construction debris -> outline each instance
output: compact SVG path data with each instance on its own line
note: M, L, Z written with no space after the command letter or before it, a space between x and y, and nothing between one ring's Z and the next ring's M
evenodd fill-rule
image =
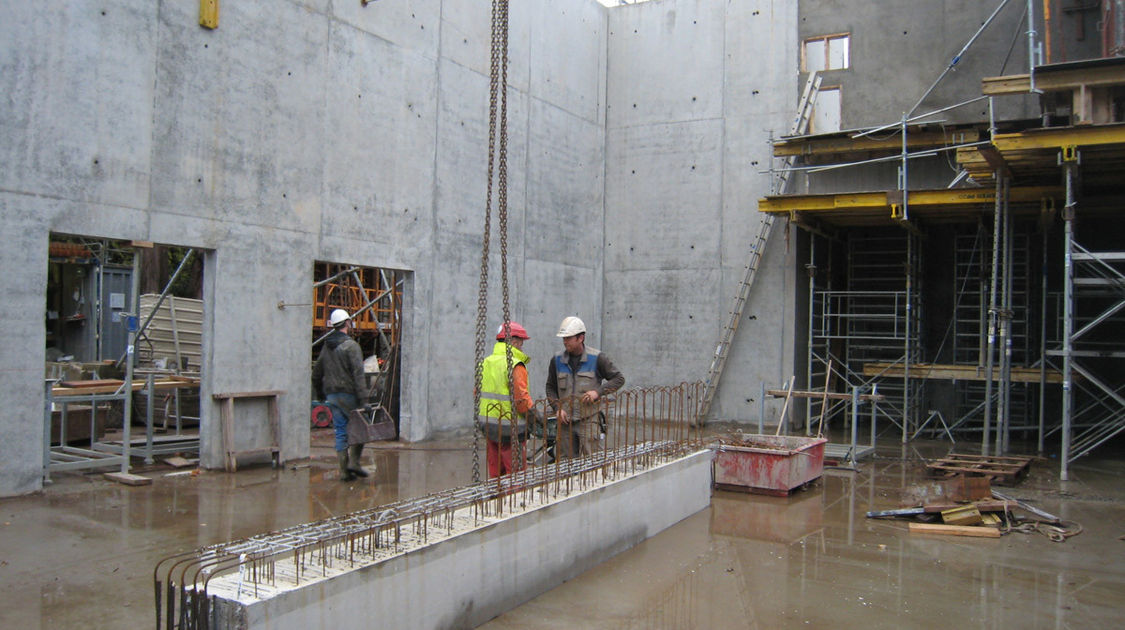
M176 468L198 465L199 458L186 458L179 456L175 456L164 459L165 463Z
M137 486L148 485L152 483L152 479L144 476L136 475L130 473L114 472L109 473L105 473L104 477L109 480L114 481L131 486Z
M1081 533L1082 527L1077 523L1063 521L1056 516L989 488L989 477L970 477L963 473L938 485L928 484L911 488L905 493L907 497L925 497L926 501L921 504L917 502L895 509L866 512L867 518L906 518L915 520L908 525L910 533L933 533L994 538L1014 532L1023 533L1040 533L1055 542L1063 542L1068 538ZM1029 513L1029 517L1015 515L1012 509L1020 509ZM930 522L940 513L942 524Z

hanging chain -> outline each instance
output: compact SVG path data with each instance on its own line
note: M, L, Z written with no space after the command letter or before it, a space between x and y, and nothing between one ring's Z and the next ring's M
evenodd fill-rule
M502 286L502 303L503 326L510 335L509 283L507 257L508 217L507 194L507 96L508 0L496 0L502 7L498 25L500 32L500 100L498 173L498 213L500 237ZM505 344L506 366L509 396L514 401L512 346ZM512 408L513 419L515 411L513 403Z
M489 133L487 169L487 192L479 286L476 331L473 418L473 436L471 445L473 456L472 478L474 483L480 482L479 443L482 429L479 417L485 345L488 292L488 273L493 187L497 158L499 162L498 209L500 221L503 279L504 323L508 324L508 293L506 260L507 252L506 137L507 20L508 12L507 0L494 0L492 10L492 26L489 109ZM497 96L501 96L500 151L497 157ZM501 84L501 66L503 66L503 84Z

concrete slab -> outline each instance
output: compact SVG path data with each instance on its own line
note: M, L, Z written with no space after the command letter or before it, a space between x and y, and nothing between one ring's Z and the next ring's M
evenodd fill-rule
M857 472L829 470L815 487L786 498L715 492L710 507L484 625L482 630L571 630L575 628L714 628L898 627L943 628L950 609L972 627L1116 627L1124 612L1125 566L1117 552L1125 515L1124 463L1117 448L1076 462L1069 482L1058 482L1055 458L1033 465L1030 475L1011 494L1083 526L1084 533L1057 544L1038 534L1013 533L998 540L910 535L904 523L864 518L865 511L898 507L906 489L928 481L911 446L903 450L892 435L874 460L860 461ZM303 467L253 467L234 475L204 471L197 475L163 477L166 466L143 471L156 478L151 486L131 488L104 480L101 475L59 475L42 493L0 500L0 525L5 577L0 583L0 617L5 628L153 628L153 566L168 554L416 497L466 483L472 460L463 440L364 449L365 464L374 474L366 482L339 482L329 433L314 435L316 457ZM941 456L949 448L948 443L914 444L926 457Z

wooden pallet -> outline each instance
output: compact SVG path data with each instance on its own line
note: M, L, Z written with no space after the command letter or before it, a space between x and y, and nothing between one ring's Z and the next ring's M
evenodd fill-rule
M1029 470L1032 457L1004 456L989 456L962 454L951 454L947 456L926 464L928 475L935 477L949 477L959 474L963 474L971 476L985 476L1002 485L1013 485L1026 476Z

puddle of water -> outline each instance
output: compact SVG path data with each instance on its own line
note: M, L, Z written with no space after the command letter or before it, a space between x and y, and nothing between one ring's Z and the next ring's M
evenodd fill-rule
M1080 522L1086 531L1060 544L1039 535L1012 534L996 540L909 534L903 522L864 518L865 511L894 508L913 485L924 481L921 463L910 449L880 450L881 459L860 463L860 473L830 470L812 487L785 498L716 491L710 507L592 570L487 623L484 628L764 628L797 627L947 628L951 626L1040 628L1117 626L1125 613L1125 563L1121 562L1125 499L1120 480L1125 464L1115 459L1083 459L1066 485L1048 463L1034 464L1032 475L1010 492L1064 518ZM43 494L0 501L0 628L153 627L152 571L158 560L173 553L384 504L470 482L471 454L458 445L434 449L374 448L364 452L371 479L346 484L339 481L330 450L314 449L316 457L305 465L275 471L266 466L225 473L167 477L155 471L152 486L131 488L103 481L100 476L61 475Z

